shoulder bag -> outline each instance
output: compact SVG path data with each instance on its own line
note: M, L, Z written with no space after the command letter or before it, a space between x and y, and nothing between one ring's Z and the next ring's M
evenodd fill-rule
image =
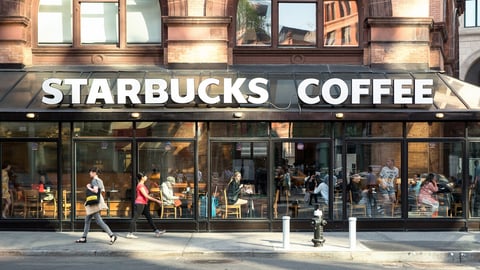
M100 201L101 191L99 188L97 193L92 192L91 190L87 188L86 191L86 196L85 205L90 205L99 204Z

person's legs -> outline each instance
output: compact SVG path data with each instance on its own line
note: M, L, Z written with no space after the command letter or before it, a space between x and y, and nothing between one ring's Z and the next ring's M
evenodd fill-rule
M103 220L100 214L100 212L98 212L91 215L94 217L97 224L111 237L113 236L113 233L109 227Z
M84 228L83 235L82 233L82 238L87 238L88 233L90 229L90 224L93 217L93 215L89 215L85 217Z
M141 209L142 211L142 213L146 218L149 224L153 230L153 231L157 231L158 230L155 224L154 223L150 213L148 205L142 205ZM138 207L139 212L140 211L140 207Z
M2 217L5 218L7 217L7 214L9 207L10 209L11 199L9 198L5 199L2 200L4 201L3 208L4 206L2 213Z
M143 205L139 204L135 204L134 213L134 215L130 223L129 230L129 232L130 234L136 231L136 222L139 217L142 213L143 209Z

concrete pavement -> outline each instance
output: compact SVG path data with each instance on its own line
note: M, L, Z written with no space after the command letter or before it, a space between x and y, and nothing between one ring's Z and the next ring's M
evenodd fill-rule
M0 231L0 256L129 256L133 257L190 256L208 255L222 257L237 256L315 256L320 259L357 261L362 262L451 262L456 263L480 261L480 232L358 232L354 235L347 232L325 232L325 242L323 246L315 247L312 242L313 232L291 232L284 237L283 232L212 233L168 232L157 239L152 232L138 232L139 239L126 239L126 233L118 233L118 241L113 245L109 245L109 238L105 233L96 231L89 233L87 244L78 244L74 241L81 236L81 232L60 232Z

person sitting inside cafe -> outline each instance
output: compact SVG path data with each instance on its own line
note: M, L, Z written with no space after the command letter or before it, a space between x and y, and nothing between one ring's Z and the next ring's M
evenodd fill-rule
M228 204L233 205L242 205L247 203L248 201L244 199L239 198L243 184L239 183L241 182L241 177L242 177L240 172L236 171L229 181L227 188L227 192Z
M175 195L173 189L174 184L175 186L175 178L172 176L168 176L165 181L161 184L162 199L163 201L161 202L165 205L173 205L175 204L175 200L179 200L181 198L180 197Z

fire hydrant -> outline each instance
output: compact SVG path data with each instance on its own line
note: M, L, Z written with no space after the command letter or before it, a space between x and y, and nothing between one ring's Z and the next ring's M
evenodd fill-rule
M314 237L312 240L313 244L314 242L314 247L322 246L325 241L323 233L324 231L324 227L327 223L327 221L323 219L323 214L321 210L319 205L317 205L317 209L314 212L314 216L312 219L311 223L314 228Z

